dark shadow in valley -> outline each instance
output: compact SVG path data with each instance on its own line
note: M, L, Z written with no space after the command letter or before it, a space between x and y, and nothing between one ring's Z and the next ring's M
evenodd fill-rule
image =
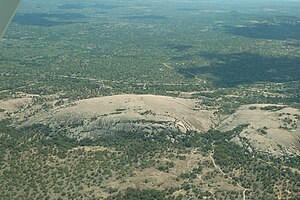
M176 10L183 11L188 11L186 12L193 11L198 11L201 9L199 8L180 8Z
M190 60L194 57L192 56L194 55L188 54L185 55L177 56L172 57L171 60L176 62L177 60L177 62L180 61L185 61Z
M23 25L40 26L47 27L63 25L67 25L70 24L75 23L74 20L77 20L86 18L86 16L76 13L68 13L58 14L38 13L19 13L13 18L13 22Z
M287 45L295 47L300 47L300 42L295 42L297 43L287 43Z
M169 44L168 46L167 44L165 48L167 49L174 50L180 52L186 51L194 47L191 45L187 45L173 44Z
M159 20L166 19L167 17L159 15L130 15L132 16L128 16L122 17L122 19L133 20Z
M113 9L121 7L121 6L114 5L108 4L94 4L96 5L92 5L89 7L104 9Z
M225 32L233 35L237 35L250 38L271 39L279 40L296 39L300 39L300 23L298 22L286 22L284 23L275 23L277 24L272 23L268 23L252 24L246 27L226 27L226 28Z
M80 9L91 8L108 9L113 9L121 7L122 6L107 4L64 4L60 6L56 6L58 7L56 8L68 10L69 9Z
M225 55L227 54L217 54L206 53L198 55L205 59L212 60L212 64L210 66L196 67L178 68L177 72L183 75L187 78L193 78L197 75L209 75L213 76L215 86L230 87L245 84L251 84L261 82L282 82L295 81L300 80L300 66L299 68L300 58L276 57L266 57L256 54L245 53L233 54Z
M84 4L64 4L60 6L57 6L57 8L62 9L82 9L86 8L86 5Z

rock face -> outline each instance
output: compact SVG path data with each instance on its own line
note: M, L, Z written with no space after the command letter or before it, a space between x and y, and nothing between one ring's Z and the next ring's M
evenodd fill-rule
M299 109L289 107L281 105L275 105L258 104L254 105L246 105L241 107L232 115L219 125L218 129L222 131L228 131L239 125L246 124L250 125L240 134L239 138L235 138L234 141L241 144L243 138L248 141L249 148L255 149L262 152L269 153L273 155L283 156L284 155L300 155L300 121L299 119L300 113Z
M179 131L184 133L188 131L192 131L205 132L213 126L213 111L199 110L194 109L196 103L194 100L152 95L118 95L106 97L96 98L78 101L73 106L56 109L45 115L45 113L35 116L23 125L28 125L36 123L42 123L56 129L65 129L70 136L78 138L94 138L100 135L124 132L133 132L138 133L140 132L152 134L163 132Z

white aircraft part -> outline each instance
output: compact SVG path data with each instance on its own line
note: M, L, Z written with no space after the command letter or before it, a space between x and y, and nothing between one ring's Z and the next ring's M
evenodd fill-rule
M0 0L0 39L1 39L9 23L13 17L20 2L20 0Z

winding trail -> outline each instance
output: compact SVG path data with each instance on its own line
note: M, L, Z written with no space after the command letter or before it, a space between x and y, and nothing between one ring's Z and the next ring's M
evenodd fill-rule
M213 148L213 149L209 155L210 159L211 159L214 166L221 174L228 177L228 179L231 179L229 180L234 181L233 178L228 175L218 166L217 165L213 157L215 152L214 142L211 143L211 144ZM237 186L241 188L242 190L243 188L243 200L246 200L246 192L250 190L251 189L248 189L244 187L239 183L237 181Z
M165 67L169 69L173 69L171 66L166 63L161 62Z

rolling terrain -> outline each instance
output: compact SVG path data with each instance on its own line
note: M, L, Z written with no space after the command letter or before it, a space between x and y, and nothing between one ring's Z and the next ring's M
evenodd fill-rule
M141 200L165 199L184 200L193 199L232 200L283 199L298 200L300 195L300 43L300 5L298 1L268 0L239 1L235 0L163 0L159 1L141 0L122 1L118 0L84 0L23 0L7 32L0 43L0 200L60 199L124 199Z
M55 109L48 114L42 113L29 119L25 124L31 124L42 123L55 128L63 127L68 130L74 136L94 138L99 134L107 134L124 131L129 132L148 132L151 134L166 132L181 132L185 133L189 131L207 132L213 125L213 112L205 110L195 110L196 100L191 100L172 97L149 95L118 95L82 100L73 102L74 105Z
M26 96L12 100L4 100L0 102L2 110L1 132L2 146L6 149L2 157L1 177L4 182L2 189L13 193L4 193L2 197L23 198L27 196L33 198L51 194L50 199L55 199L60 197L71 198L119 199L132 198L138 194L150 199L167 197L172 198L210 198L214 199L234 197L240 199L269 197L274 198L278 195L289 198L299 194L297 183L299 176L298 162L299 154L299 118L300 110L285 105L263 104L242 105L232 115L218 116L214 110L199 109L199 100L150 95L118 95L83 100L63 104L56 101L51 102L52 106L43 106L36 103L33 97ZM265 169L273 170L272 175L263 174ZM24 190L17 191L18 184L25 185ZM280 182L282 178L288 179L289 183ZM284 173L279 171L280 168L284 169ZM16 180L30 180L25 182ZM30 189L33 193L26 193ZM21 171L19 165L24 167ZM29 163L35 163L34 167Z

